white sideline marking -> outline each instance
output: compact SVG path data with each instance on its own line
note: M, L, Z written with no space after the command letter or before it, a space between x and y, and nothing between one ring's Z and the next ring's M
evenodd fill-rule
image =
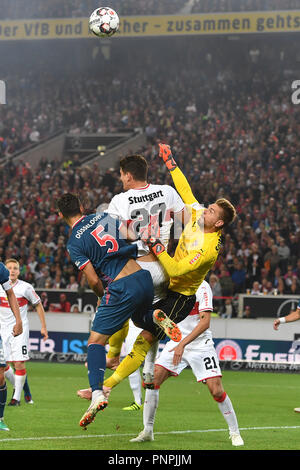
M120 434L117 432L113 434L101 434L99 435L95 434L89 435L59 436L34 437L20 438L14 438L0 439L0 443L4 442L27 441L52 440L75 439L98 438L126 437L130 437L138 435L137 433L133 434ZM170 431L168 432L156 432L153 434L158 435L179 434L198 433L221 432L228 432L228 428L226 429L218 429L196 430ZM300 429L300 426L267 426L265 427L254 427L240 428L239 427L240 431L263 430L289 429Z

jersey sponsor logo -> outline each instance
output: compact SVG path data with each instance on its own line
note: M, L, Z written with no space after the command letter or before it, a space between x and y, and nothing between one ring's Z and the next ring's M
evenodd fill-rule
M7 298L5 297L0 297L0 307L6 308L10 308L10 305ZM28 300L26 298L22 297L21 298L17 298L18 303L19 307L22 307L28 304Z
M93 226L97 221L103 217L103 215L102 214L98 214L90 220L88 224L85 225L76 231L75 237L78 239L80 239L82 234L87 230Z
M193 265L191 264L193 264L200 258L201 254L202 253L197 253L197 254L193 259L189 261L189 264Z
M141 203L142 202L152 201L157 198L160 197L164 197L163 193L161 190L159 191L148 194L139 196L131 196L128 198L129 204Z

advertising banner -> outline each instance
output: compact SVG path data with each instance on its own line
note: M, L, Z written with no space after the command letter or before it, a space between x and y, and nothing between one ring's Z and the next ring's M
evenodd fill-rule
M83 292L79 292L76 290L54 289L46 289L36 288L35 290L42 299L42 293L47 293L47 304L48 306L46 311L59 311L60 305L60 298L61 294L66 294L66 300L70 305L70 310L71 312L75 311L80 313L84 312L89 313L94 313L96 309L97 298L93 291L87 290Z
M255 340L216 338L214 341L216 350L220 361L237 361L241 360L250 361L264 361L282 363L286 362L293 363L300 363L300 340L288 341L262 340ZM50 331L48 340L43 341L38 331L31 331L30 334L29 348L33 359L40 358L39 353L46 354L60 353L65 354L73 354L81 356L87 354L87 342L89 333L53 332ZM161 342L159 349L162 350L167 342ZM125 355L123 347L121 352L121 356Z
M258 318L261 317L267 317L274 318L278 317L285 316L291 312L291 311L296 309L300 299L296 296L292 296L284 295L286 296L266 295L239 295L239 301L240 305L239 309L241 313L245 311L246 306L250 307L251 315Z
M112 40L116 38L169 36L190 35L224 35L268 33L300 32L300 10L295 10L283 11L245 12L213 13L185 15L139 16L128 16L120 17L120 28ZM88 27L88 18L61 18L59 19L6 20L0 21L0 40L24 40L94 38Z
M228 360L233 361L243 360L250 361L265 361L281 363L282 362L300 363L300 340L288 341L260 340L230 339L215 339L214 341L219 360L226 361Z

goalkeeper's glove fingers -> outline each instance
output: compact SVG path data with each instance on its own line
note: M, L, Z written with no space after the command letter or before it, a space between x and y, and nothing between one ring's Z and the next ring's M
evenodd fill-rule
M162 158L169 171L173 171L177 166L177 165L174 159L173 160L171 149L169 145L165 144L159 144L159 157Z
M165 251L165 249L164 245L160 242L160 240L152 238L149 238L146 242L146 243L155 256L157 256L158 257L161 253Z

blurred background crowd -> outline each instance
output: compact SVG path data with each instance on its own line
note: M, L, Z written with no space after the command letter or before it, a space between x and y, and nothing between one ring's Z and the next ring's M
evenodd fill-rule
M121 15L151 15L174 14L183 12L190 13L229 12L258 11L285 10L300 9L300 0L138 0L110 0L109 5ZM82 0L51 0L51 2L44 0L30 0L24 9L24 0L1 0L1 6L0 19L18 19L53 18L76 17L87 17L95 9L99 6L99 0L87 0L83 3Z
M139 150L149 162L149 181L158 184L172 184L172 180L157 157L157 142L164 141L171 145L174 156L190 183L196 198L206 206L220 196L231 199L237 210L237 220L224 235L224 244L218 260L208 277L216 299L222 297L217 308L225 311L232 307L224 298L247 292L255 294L300 294L300 221L299 214L300 192L300 105L293 104L291 97L291 82L298 78L300 59L298 42L294 36L272 38L247 38L237 41L220 38L182 38L144 40L142 44L128 40L114 42L109 60L102 57L99 42L66 41L58 50L50 43L23 45L18 58L23 74L16 74L13 60L4 59L5 79L8 90L7 105L0 107L0 177L2 191L0 197L0 256L3 260L12 257L17 258L21 265L21 277L39 288L59 288L76 289L86 287L85 281L70 262L65 249L69 230L58 218L55 208L55 199L64 191L78 192L83 200L87 211L92 212L122 190L117 167L103 172L97 163L93 167L81 166L79 156L55 162L42 159L36 171L22 160L15 163L13 153L38 143L62 129L72 134L113 132L126 129L138 129L147 134L147 144ZM245 10L260 8L261 1L203 1L193 2L193 11L230 10L242 5ZM82 2L58 2L53 0L47 10L35 10L35 14L46 16L82 15L76 9ZM21 1L9 0L1 12L1 16L16 14ZM264 9L285 4L285 8L296 8L297 1L270 0L264 3ZM170 2L152 0L144 4L161 14L161 8ZM70 57L63 67L61 57Z

